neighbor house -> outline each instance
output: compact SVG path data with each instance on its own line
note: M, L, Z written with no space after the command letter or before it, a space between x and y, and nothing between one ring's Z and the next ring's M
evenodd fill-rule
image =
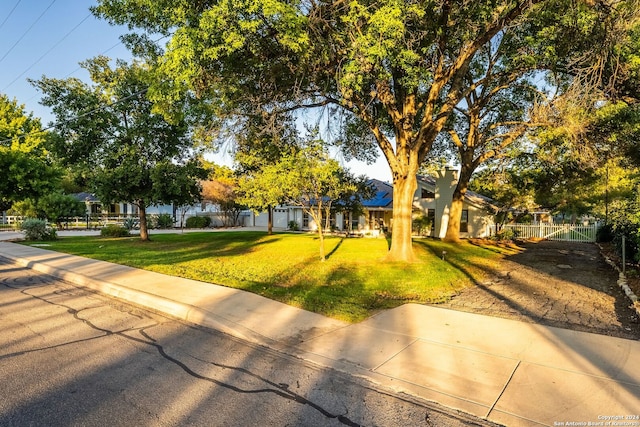
M445 236L454 189L457 183L457 170L448 168L441 171L434 177L419 175L417 181L418 185L414 198L414 218L425 215L431 219L431 228L425 235L440 238ZM337 230L373 236L377 236L391 229L393 224L393 185L372 178L369 182L375 189L375 196L363 202L363 214L356 216L349 212L333 214L330 220L330 227ZM488 237L494 224L493 214L497 209L490 199L468 190L463 202L460 236L464 238L471 237ZM298 206L277 206L273 213L273 226L277 228L287 228L293 223L302 230L317 230L316 223ZM258 215L251 214L245 225L252 226L267 226L268 216L266 212Z
M449 168L445 168L437 173L435 177L418 175L418 188L414 197L414 217L416 212L420 215L426 214L431 220L431 231L427 234L433 237L444 238L447 229L453 194L458 181L457 170ZM494 216L498 208L491 199L471 191L467 191L464 198L461 218L460 237L464 238L475 237L488 237L495 228Z

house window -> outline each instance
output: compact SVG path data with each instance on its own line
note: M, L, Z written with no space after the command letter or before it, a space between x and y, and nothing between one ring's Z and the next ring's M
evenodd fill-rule
M126 203L124 203L123 206L122 214L127 215L128 213L128 204Z
M424 199L433 199L435 198L435 194L434 192L424 188L422 188L421 191L421 198Z
M468 216L469 212L467 209L463 209L465 210L462 210L460 225L460 232L468 232Z
M350 230L348 231L357 230L358 228L358 217L353 215L352 213L348 213L344 215L344 221L343 230Z
M435 230L435 209L428 209L427 212L427 217L429 218L431 226L431 231L434 232Z
M305 212L303 214L302 223L302 227L304 228L308 228L309 226L309 214Z

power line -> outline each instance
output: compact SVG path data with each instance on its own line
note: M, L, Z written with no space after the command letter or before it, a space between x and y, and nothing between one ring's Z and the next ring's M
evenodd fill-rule
M3 26L12 15L15 10L19 4L20 4L21 0L18 0L16 4L13 7L7 16L2 22L0 25L0 28L4 27Z
M114 45L99 54L103 55L114 49L120 45L124 43L121 41ZM173 33L169 33L169 34L162 36L157 39L151 42L156 43L164 39L173 35ZM83 67L79 66L71 72L67 74L64 78L68 78L69 77L78 71L82 69L82 68Z
M120 45L123 43L120 41L109 48L100 53L100 55L103 55L119 46ZM78 67L69 73L64 77L65 79L76 73L78 71L82 69L83 68L82 66L78 66Z
M92 15L89 14L81 21L66 34L39 58L24 71L13 80L6 86L2 90L3 93L19 79L36 65L67 38L71 34Z
M0 59L0 64L9 54L22 40L39 21L46 13L57 0L53 0L41 14L21 36L5 54Z

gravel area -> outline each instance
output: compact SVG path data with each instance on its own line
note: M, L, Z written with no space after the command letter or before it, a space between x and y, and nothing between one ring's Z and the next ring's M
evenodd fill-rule
M446 308L576 330L632 339L640 339L640 322L631 302L617 284L618 274L605 260L597 244L567 242L541 241L541 242L518 242L520 252L505 259L498 271L491 271L485 281L463 291L448 302L437 305Z

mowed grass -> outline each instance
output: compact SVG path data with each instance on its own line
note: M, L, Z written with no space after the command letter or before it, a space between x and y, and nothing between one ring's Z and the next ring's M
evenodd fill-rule
M419 261L410 264L383 262L388 249L388 240L381 239L327 237L325 241L328 258L324 263L319 260L319 244L317 236L309 234L277 234L269 236L264 232L241 231L151 235L151 242L141 242L138 237L125 238L80 237L64 238L51 243L50 249L58 251L126 265L175 276L183 277L244 290L295 306L335 318L352 322L360 321L380 310L395 307L407 302L436 303L445 301L463 289L483 279L487 272L496 269L507 251L496 247L491 248L465 243L454 245L434 240L416 240L413 245Z

